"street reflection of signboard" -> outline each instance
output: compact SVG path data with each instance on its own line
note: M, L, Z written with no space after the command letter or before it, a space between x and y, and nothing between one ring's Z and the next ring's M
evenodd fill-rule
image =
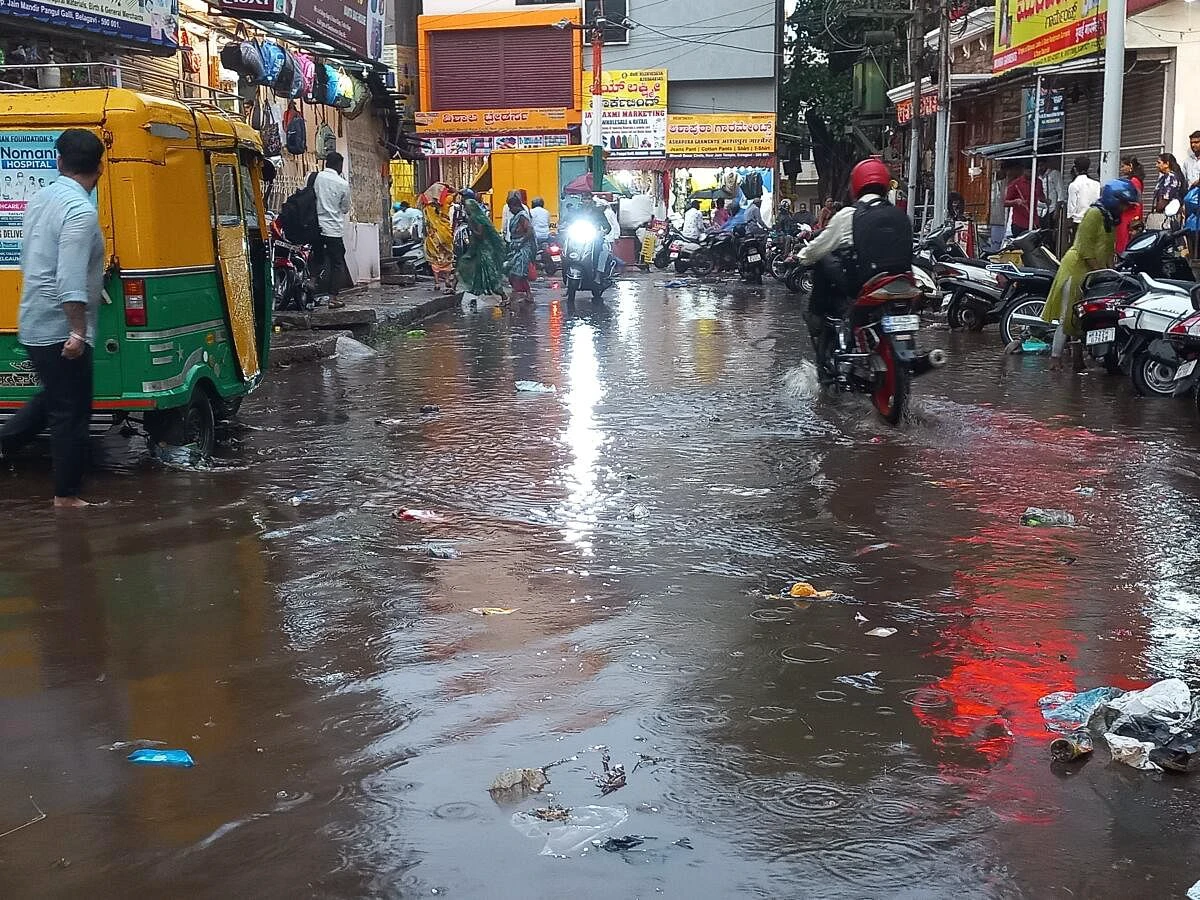
M776 115L767 113L745 113L716 115L668 115L666 147L669 156L770 156L775 150Z
M660 156L666 152L667 110L621 109L605 109L602 119L603 146L613 157ZM588 110L583 117L583 134L589 134L592 116Z
M566 110L562 108L485 110L464 110L417 112L415 116L418 131L434 133L458 132L477 133L492 132L500 134L523 131L566 130Z
M921 118L926 118L935 115L938 109L938 98L937 89L926 91L921 94L920 114ZM896 104L896 116L898 124L906 124L912 120L912 97L900 100Z
M1107 19L1107 0L998 0L994 33L993 72L998 73L1021 67L1053 65L1103 50Z

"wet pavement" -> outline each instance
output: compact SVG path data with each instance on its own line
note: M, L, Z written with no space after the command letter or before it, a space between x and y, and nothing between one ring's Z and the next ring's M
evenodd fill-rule
M621 284L605 306L540 304L507 317L486 308L428 322L425 337L394 337L377 358L281 371L244 406L245 428L217 471L186 471L139 464L107 469L91 485L111 505L76 516L50 513L47 463L32 459L0 472L0 723L0 891L4 896L369 897L1179 897L1198 877L1197 780L1112 766L1101 749L1085 765L1052 769L1037 699L1049 691L1200 677L1196 504L1200 430L1190 405L1137 399L1120 378L1046 374L1044 359L1002 356L996 335L926 334L952 352L951 365L917 383L912 421L895 431L877 424L864 398L815 396L802 323L790 295L729 285L664 290L648 278ZM647 836L633 849L539 855L546 841L514 828L514 813L550 805L616 808L628 817L603 837ZM502 806L487 791L498 772L560 761L542 795ZM192 769L136 767L107 746L139 738L191 751ZM1027 505L1068 508L1083 527L1039 530L1017 524ZM601 796L601 745L627 770L627 786ZM798 579L845 596L806 602L780 596ZM518 393L518 380L553 384L555 394ZM404 522L398 509L429 511L437 518Z

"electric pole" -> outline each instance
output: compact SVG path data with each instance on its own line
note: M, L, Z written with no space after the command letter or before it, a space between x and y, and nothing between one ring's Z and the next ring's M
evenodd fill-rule
M1119 177L1124 73L1126 0L1109 0L1107 15L1102 120L1100 174L1102 182Z
M950 105L951 101L950 78L950 63L951 59L950 32L951 0L941 0L939 10L938 102L936 120L934 176L934 193L932 219L935 226L942 224L948 212L948 200L951 159L950 154Z
M911 108L909 152L907 203L910 220L916 224L920 155L920 103L922 91L921 81L922 75L920 61L924 38L922 0L912 0L912 12L909 25L908 60L909 73L912 79Z

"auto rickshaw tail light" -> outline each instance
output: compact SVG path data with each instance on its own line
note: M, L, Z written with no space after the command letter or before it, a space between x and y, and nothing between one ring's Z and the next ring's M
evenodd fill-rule
M123 279L125 317L126 325L132 327L138 327L147 325L147 318L145 288L145 283L143 279Z

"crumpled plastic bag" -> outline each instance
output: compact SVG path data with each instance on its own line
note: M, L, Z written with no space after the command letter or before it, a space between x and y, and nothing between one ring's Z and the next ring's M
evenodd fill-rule
M1160 767L1150 761L1149 754L1156 748L1154 743L1146 741L1139 741L1135 738L1108 733L1104 736L1114 760L1118 761L1137 769L1147 771L1158 771Z
M1099 687L1082 692L1059 691L1044 696L1038 700L1047 729L1054 732L1068 734L1085 727L1097 709L1106 702L1125 693L1122 689L1111 687Z
M1192 702L1190 689L1186 683L1176 678L1170 678L1158 682L1140 691L1130 691L1105 703L1106 708L1131 717L1149 716L1170 725L1182 723L1191 712Z
M622 824L628 819L628 810L622 807L583 806L573 808L567 820L560 822L547 822L528 812L519 812L514 814L511 821L514 828L529 838L544 839L545 843L539 854L563 856L576 852Z

